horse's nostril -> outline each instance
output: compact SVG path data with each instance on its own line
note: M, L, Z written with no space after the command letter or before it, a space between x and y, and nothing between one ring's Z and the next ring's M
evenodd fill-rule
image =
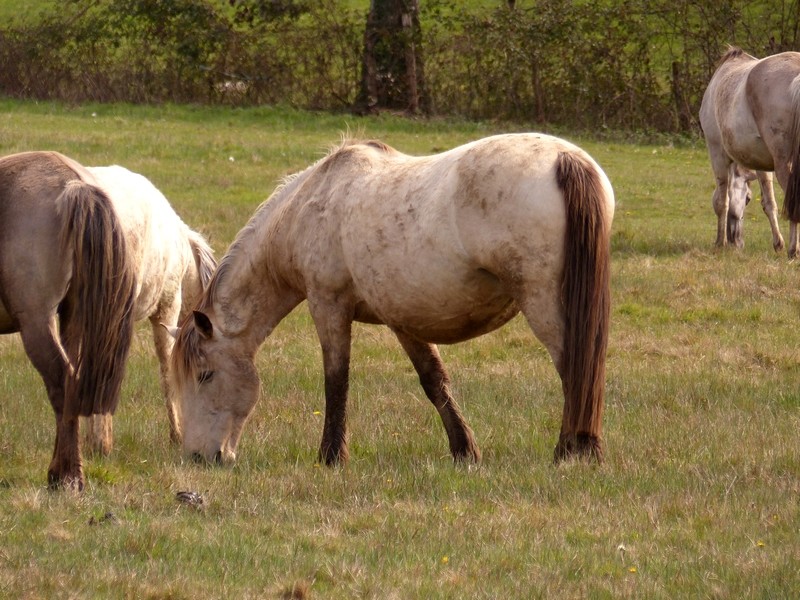
M191 460L195 463L199 464L205 462L205 461L202 455L198 452L195 452L191 454Z
M214 460L213 462L218 465L222 464L222 450L218 450L214 456Z

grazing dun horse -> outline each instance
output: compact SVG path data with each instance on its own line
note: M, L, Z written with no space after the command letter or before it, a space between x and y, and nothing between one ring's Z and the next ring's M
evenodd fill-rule
M135 319L149 317L154 322L176 323L181 308L196 299L215 266L206 242L183 224L160 193L145 178L118 167L87 168L56 152L28 152L0 158L0 333L19 332L27 355L43 378L57 421L56 445L47 476L51 486L84 487L78 440L78 417L113 413L116 406ZM169 408L172 404L166 374L172 340L161 327L153 327ZM179 436L178 421L170 408L170 421L174 438ZM108 448L110 437L99 442Z
M756 171L762 194L762 207L770 222L775 251L783 249L785 243L778 227L778 215L773 186L773 171L785 193L784 209L790 220L789 257L795 257L800 249L796 224L800 219L798 196L800 192L800 171L798 155L800 148L800 52L786 52L759 60L736 48L731 48L722 58L704 94L700 111L700 119L717 185L711 200L718 219L716 245L723 246L729 242L742 247L741 217L743 213L742 196L731 195L731 186L736 176L734 163Z
M609 237L614 208L613 190L605 174L588 154L564 140L537 134L511 134L486 138L431 157L409 157L379 142L348 142L280 186L241 230L220 264L191 318L181 323L171 361L182 408L184 453L195 458L220 463L232 462L245 423L259 396L259 379L253 361L258 348L281 320L306 298L322 348L326 403L320 459L330 465L347 459L346 414L352 321L386 325L395 334L419 375L422 388L441 416L454 459L479 460L480 450L450 390L449 379L435 344L460 342L499 328L520 311L549 352L562 381L565 404L556 461L573 454L602 460L602 421L610 298Z

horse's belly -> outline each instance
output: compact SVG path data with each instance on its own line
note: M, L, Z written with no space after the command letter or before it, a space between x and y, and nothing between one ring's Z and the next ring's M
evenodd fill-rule
M432 315L427 319L423 318L405 319L402 323L394 324L393 328L426 342L440 344L448 344L460 342L486 334L499 328L513 318L519 311L516 303L509 299L502 305L493 306L487 311L485 306L458 314L446 315Z
M723 142L726 152L735 162L753 170L768 171L774 171L774 160L767 146L756 130L747 130L742 133L728 132L723 131Z
M367 284L362 287L360 296L363 300L356 306L356 319L370 323L382 323L424 341L434 343L454 343L482 335L500 327L520 311L495 276L480 270L457 277L453 274L429 278L422 275L408 279L396 274L391 284L378 288Z
M766 171L774 171L774 160L768 147L761 135L757 124L749 107L744 100L744 95L740 93L740 99L724 111L724 118L720 118L720 131L725 152L736 162L751 169Z

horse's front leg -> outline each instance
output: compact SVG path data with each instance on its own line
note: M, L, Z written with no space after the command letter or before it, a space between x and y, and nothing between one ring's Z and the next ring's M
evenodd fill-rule
M351 338L352 311L332 303L316 301L309 298L309 306L316 328L322 349L324 372L325 402L325 413L323 433L319 454L319 460L330 466L345 462L349 459L346 426L346 412L349 381L349 369Z
M779 228L777 203L774 195L773 176L772 172L758 171L757 175L761 192L761 204L770 224L773 240L773 247L776 252L783 251L785 244Z
M715 244L718 247L724 247L727 243L727 225L729 205L727 170L724 178L717 177L717 186L712 197L712 203L717 219L717 234Z
M458 405L450 392L450 381L435 345L421 342L399 332L394 331L419 376L420 382L427 396L439 413L446 431L452 456L457 461L466 460L476 462L480 461L481 455L472 430L467 424Z

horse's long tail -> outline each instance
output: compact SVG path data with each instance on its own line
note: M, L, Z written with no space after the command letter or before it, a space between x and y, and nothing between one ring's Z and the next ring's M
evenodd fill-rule
M790 173L784 196L783 214L793 222L800 222L800 75L794 79L790 85L791 100L793 116L790 128L790 142L792 146L792 151L790 159Z
M136 290L135 276L121 227L110 200L102 190L79 179L67 183L58 201L63 220L61 244L63 254L72 256L73 272L62 318L63 328L61 334L66 352L71 362L72 370L65 383L65 415L69 417L115 412L133 332L133 307Z
M610 226L613 215L613 194L604 182L604 177L598 167L579 154L563 151L558 158L556 169L556 180L564 196L567 217L562 297L566 322L563 353L560 369L565 400L561 434L555 455L556 460L573 453L588 454L602 460L602 420L604 404L605 366L610 314Z

